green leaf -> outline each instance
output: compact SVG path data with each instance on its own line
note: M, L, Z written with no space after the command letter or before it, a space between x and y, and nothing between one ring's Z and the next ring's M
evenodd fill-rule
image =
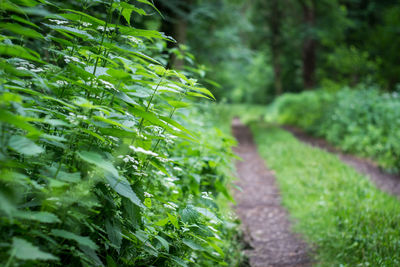
M95 24L104 25L107 23L105 21L101 20L90 15L86 13L71 9L62 9L64 11L66 11L79 15L74 17L67 16L71 14L60 14L60 16L62 16L73 21L75 21L77 22L81 20L80 18L81 16L87 19L88 20L84 20Z
M0 23L0 28L7 29L7 30L22 36L33 38L43 39L44 38L43 35L36 31L30 28L24 27L18 24L14 23Z
M15 215L15 217L23 219L36 221L44 223L56 223L60 222L59 218L54 214L53 213L45 212L24 211L23 211L18 211Z
M11 137L9 141L9 147L17 152L26 156L35 156L39 154L44 152L43 148L37 145L31 140L27 138L22 136L15 135Z
M204 251L205 249L200 245L196 243L192 240L188 239L183 239L182 242L189 247L194 250L200 251Z
M169 249L169 245L168 241L167 241L163 238L161 236L155 235L157 236L154 236L161 244L166 250L168 253Z
M169 218L168 217L163 219L162 219L156 222L155 225L163 227L164 226L169 222Z
M179 101L168 101L168 104L175 108L179 109L180 108L184 108L190 106L190 103Z
M111 242L115 247L118 251L120 249L122 242L122 236L120 227L116 224L111 222L108 220L107 219L105 224L108 237Z
M103 157L99 154L94 152L84 151L83 151L76 152L80 158L89 163L95 165L99 168L103 170L112 174L113 176L118 177L118 172L113 165L113 164L103 159Z
M14 20L27 25L34 27L38 29L40 29L40 27L33 23L27 20L16 15L11 15L11 18Z
M10 45L0 44L0 55L4 55L12 57L16 57L25 59L30 60L41 63L45 63L44 61L40 60L41 59L31 54L29 50L21 46L17 45Z
M110 187L114 190L119 194L127 198L134 204L142 208L146 208L145 207L132 189L128 181L125 177L112 175L111 173L106 173L105 177L110 185Z
M13 240L12 245L12 249L10 252L10 254L14 255L15 258L22 260L59 260L58 258L51 254L46 252L41 251L39 248L33 245L29 242L25 240L20 238L14 237Z
M85 40L87 39L94 40L94 37L86 32L86 31L71 27L67 26L58 25L54 25L43 23L43 24L51 29L55 30L59 32L72 34L73 35L77 37L81 38Z
M199 217L199 213L194 209L192 205L189 205L183 209L180 213L182 220L186 223L195 223Z
M175 216L170 214L171 213L167 213L169 220L175 228L179 229L179 225L178 220Z
M185 261L175 256L171 255L168 256L172 259L170 260L172 260L177 264L180 266L185 267L187 267L187 265Z
M80 245L88 247L94 250L98 249L97 248L97 246L89 237L77 235L76 234L65 230L59 229L52 229L51 232L52 235L66 239L75 241L76 242Z

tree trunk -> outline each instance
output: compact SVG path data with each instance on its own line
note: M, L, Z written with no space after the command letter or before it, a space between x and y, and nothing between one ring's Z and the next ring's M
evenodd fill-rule
M309 1L300 1L303 9L303 13L304 23L306 27L306 35L303 42L302 54L303 70L303 83L305 89L312 89L315 85L315 81L316 59L316 53L317 43L314 35L313 30L315 26L315 11L316 7L315 0Z
M161 11L166 18L163 22L161 26L161 31L167 35L173 37L176 41L176 43L168 42L168 48L178 48L180 44L185 44L187 40L187 26L188 22L186 18L188 13L190 13L190 8L191 0L185 1L185 5L179 6L161 5ZM167 67L168 68L182 69L184 65L184 60L177 58L175 54L171 53ZM179 8L179 12L175 11Z
M282 84L282 80L281 69L282 71L281 62L281 52L282 42L281 44L282 34L281 30L282 22L282 10L279 3L280 0L272 0L270 3L271 13L270 11L269 21L271 34L270 38L271 40L271 44L272 60L274 72L274 83L275 95L280 95L283 91Z

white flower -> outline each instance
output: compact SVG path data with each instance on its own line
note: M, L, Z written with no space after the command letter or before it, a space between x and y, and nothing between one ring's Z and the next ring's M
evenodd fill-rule
M174 177L168 177L164 179L168 182L173 182L179 180L178 178Z
M210 197L211 193L211 192L202 192L201 194L203 195L201 196L203 199L214 200Z
M71 56L65 55L64 58L64 60L67 64L72 61L75 62L82 64L84 63L82 62L81 62L79 58Z
M66 24L69 22L65 20L50 19L48 20L59 25Z
M106 30L106 32L114 31L116 29L113 27L108 27ZM104 31L105 27L103 26L99 26L98 25L97 30Z
M61 86L66 86L68 83L65 81L61 80L57 80L56 83L57 84Z
M176 165L173 169L177 171L183 171L180 167L176 167Z
M172 193L177 194L179 194L179 191L175 190L173 190Z
M177 209L175 207L169 204L163 204L163 206L170 209L175 211Z
M45 71L41 68L34 68L36 69L31 69L32 72L41 72Z
M86 22L82 22L82 25L86 27L90 26L93 24Z
M104 80L100 79L99 79L101 83L102 83L104 84L106 88L111 89L117 91L113 84Z
M129 146L129 148L133 150L134 152L138 153L147 154L145 155L156 156L154 157L158 156L158 154L148 150L146 150L140 147Z
M148 198L154 197L153 196L153 195L147 192L144 192L144 196Z
M126 163L130 162L134 164L136 164L140 163L131 156L129 155L121 155L119 156L118 157L118 158L122 158L125 163Z
M181 228L183 232L191 231L190 230L190 229L185 227L183 227Z

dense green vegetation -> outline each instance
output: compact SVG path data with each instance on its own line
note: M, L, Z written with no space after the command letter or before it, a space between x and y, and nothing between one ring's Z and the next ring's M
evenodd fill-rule
M370 157L387 170L397 171L400 169L399 160L400 153L399 138L400 100L397 93L381 93L375 88L354 90L346 89L333 93L325 91L311 91L298 94L288 94L278 98L270 108L269 119L280 123L298 126L318 136L322 136L332 143L345 151L355 153L365 157Z
M245 262L241 247L239 223L230 206L235 201L230 193L235 156L231 149L236 143L229 132L232 116L238 115L245 124L260 121L294 125L323 138L344 150L374 160L387 171L400 172L400 109L399 90L400 4L395 0L81 0L62 1L41 0L0 0L0 266L239 266ZM399 205L397 200L380 192L363 177L327 153L302 145L286 132L273 127L253 123L253 130L261 152L278 176L286 207L299 222L298 228L316 248L319 263L325 266L399 266Z
M122 1L63 1L7 0L1 1L0 48L0 231L0 266L187 266L238 265L242 258L237 237L237 224L226 203L232 200L227 186L231 179L232 138L215 127L219 120L192 103L200 99L213 99L213 94L197 82L195 64L190 73L165 68L170 50L166 49L166 42L173 39L157 31L132 27L137 17L160 13L151 1L141 0L130 3Z
M303 234L310 244L315 246L317 265L324 266L396 266L400 264L399 246L400 232L400 204L397 199L375 188L368 179L343 163L335 156L325 151L303 144L295 139L291 134L279 128L262 123L253 123L252 128L261 156L264 157L268 166L274 170L283 196L283 203L288 209L295 222L295 229Z

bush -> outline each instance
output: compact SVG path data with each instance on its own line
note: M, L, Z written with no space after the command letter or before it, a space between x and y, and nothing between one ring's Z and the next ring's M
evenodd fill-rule
M396 171L400 170L400 164L399 160L400 152L400 145L398 141L400 137L398 130L400 126L400 100L397 93L381 93L375 88L355 90L344 89L334 93L328 93L320 90L318 91L307 92L296 95L285 95L277 99L274 105L276 115L275 117L279 122L298 126L306 130L319 136L325 137L328 141L346 151L355 153L376 160L380 166L389 170Z
M0 8L4 21L0 26L0 133L0 266L185 266L196 263L203 266L220 265L236 266L241 256L234 240L237 232L235 220L224 207L231 198L227 189L230 178L233 139L213 126L217 123L193 105L193 98L213 99L213 94L199 85L192 75L166 69L158 62L166 62L165 54L160 50L168 38L160 32L130 27L131 17L155 11L152 3L145 0L138 1L137 6L121 1L110 2L96 1L59 1L51 4L46 1L25 0L21 1L3 1Z

